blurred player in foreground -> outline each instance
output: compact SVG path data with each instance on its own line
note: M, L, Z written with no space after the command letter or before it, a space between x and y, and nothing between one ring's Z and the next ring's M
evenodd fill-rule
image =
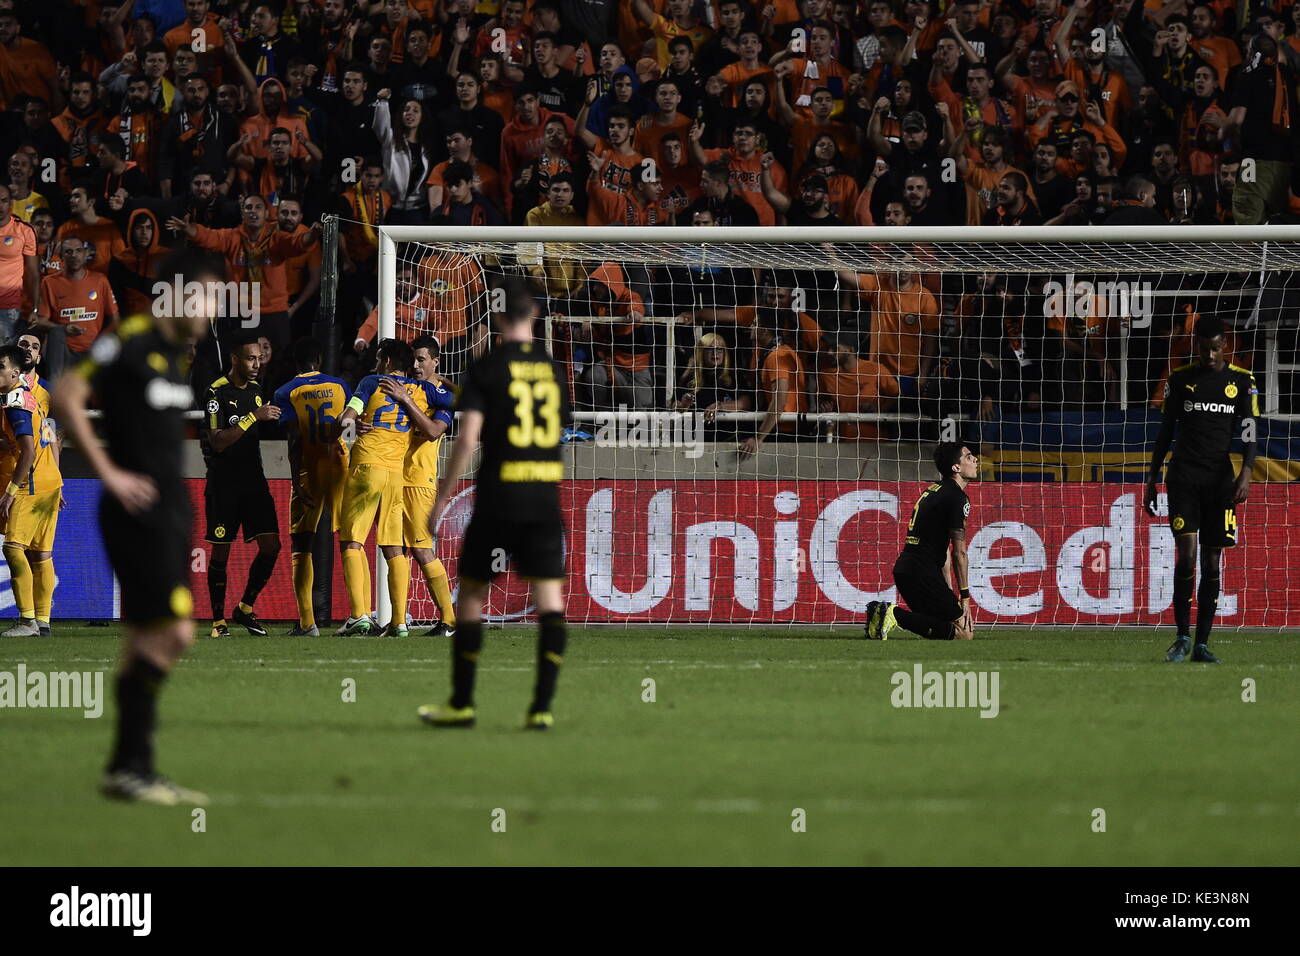
M192 516L189 496L182 475L182 443L185 435L184 412L194 404L186 369L189 346L206 330L212 305L205 309L177 309L175 315L133 316L114 333L100 338L80 365L60 377L55 387L55 406L67 431L102 482L104 491L100 507L101 530L109 558L120 586L122 618L126 626L125 650L115 689L118 710L115 743L100 791L113 798L165 805L206 803L206 796L170 782L155 770L153 744L158 696L171 668L194 638L189 580ZM224 266L194 252L182 252L163 265L162 273L215 290L224 279ZM93 393L102 412L107 448L98 442L85 409Z

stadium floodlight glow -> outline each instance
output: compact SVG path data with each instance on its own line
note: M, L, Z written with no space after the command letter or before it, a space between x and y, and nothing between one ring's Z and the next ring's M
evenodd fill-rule
M920 484L933 479L933 443L950 439L979 446L984 482L972 485L971 587L979 623L1117 627L1169 622L1174 542L1165 518L1148 518L1140 501L1163 383L1172 367L1195 357L1191 325L1206 313L1224 318L1231 361L1252 367L1259 385L1265 439L1250 500L1243 510L1241 545L1226 557L1219 626L1296 626L1300 616L1300 575L1285 567L1300 540L1300 499L1290 488L1297 309L1287 285L1300 266L1300 226L1016 227L402 227L379 228L379 335L439 332L447 371L456 376L488 342L478 331L494 310L493 285L504 275L527 275L537 292L545 343L570 370L574 414L565 485L571 619L579 623L842 624L858 626L868 601L893 597L890 569ZM802 386L753 455L743 454L741 441L765 420L763 399L780 378ZM682 396L716 396L720 377L707 335L718 335L734 392L754 400L711 414ZM492 617L510 621L527 613L526 587L507 576L493 592ZM454 579L462 508L449 514L437 548ZM417 574L410 590L413 617L430 620L433 604ZM380 605L386 598L381 561L375 576Z

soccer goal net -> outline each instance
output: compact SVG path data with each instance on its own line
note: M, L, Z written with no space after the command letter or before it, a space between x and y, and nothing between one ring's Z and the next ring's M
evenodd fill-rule
M1239 545L1225 554L1219 626L1300 626L1300 507L1294 437L1300 228L1172 227L1101 230L1065 228L481 228L400 227L381 230L380 334L409 340L428 332L441 342L443 372L455 381L492 342L490 323L504 276L526 276L540 307L538 335L564 367L574 416L565 436L569 618L586 623L859 624L869 601L894 598L892 571L915 499L935 475L932 454L938 441L966 442L981 460L967 531L971 591L980 623L1128 626L1169 621L1175 546L1162 487L1155 518L1143 509L1143 490L1167 375L1197 357L1193 328L1203 315L1222 321L1227 361L1253 371L1259 391L1261 445L1249 501L1238 509ZM453 579L475 488L466 478L439 529L437 549ZM507 572L494 585L489 612L500 621L528 616L527 584ZM421 622L437 615L418 573L411 587L411 614Z

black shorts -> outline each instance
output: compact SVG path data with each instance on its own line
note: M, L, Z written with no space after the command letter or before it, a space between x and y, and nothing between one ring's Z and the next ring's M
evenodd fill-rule
M100 507L100 524L105 547L120 589L120 617L124 622L141 625L191 617L192 601L189 589L191 554L192 515L189 498L182 487L141 515L130 515L109 493L103 496Z
M944 581L941 569L917 557L905 552L897 560L892 571L899 594L909 610L933 618L955 622L963 616L964 611L957 597L948 583Z
M206 541L213 544L228 544L235 541L241 528L246 542L262 534L279 534L278 519L274 502L264 475L258 473L249 475L210 475L205 483Z
M524 522L508 520L476 510L465 532L459 566L459 577L486 582L493 580L497 574L505 570L504 559L508 557L518 575L530 580L563 579L565 575L564 524L559 514L537 520Z
M1235 508L1232 504L1235 488L1235 479L1231 477L1203 484L1182 482L1174 478L1166 478L1169 523L1175 537L1199 533L1200 546L1217 549L1234 547L1237 542L1237 525Z

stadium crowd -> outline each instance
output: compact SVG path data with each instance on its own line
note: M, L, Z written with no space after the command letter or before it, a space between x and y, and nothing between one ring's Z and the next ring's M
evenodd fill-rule
M163 251L187 241L225 257L229 279L258 285L269 395L292 374L283 361L291 341L312 332L323 268L315 224L326 214L341 216L336 320L346 374L367 371L377 336L377 225L953 225L1263 223L1300 213L1292 121L1300 78L1300 4L1180 0L452 0L43 0L0 0L0 157L0 340L30 328L45 337L45 373L53 375L126 314L151 308ZM397 281L400 336L436 335L452 376L486 345L486 306L494 268L525 271L556 326L556 350L572 371L575 407L858 412L953 408L987 419L1002 409L1095 408L1153 401L1168 370L1188 355L1200 298L1159 298L1152 324L1120 353L1117 315L1044 317L1047 276L862 273L829 259L817 270L752 270L705 260L656 265L565 259L541 245L499 264L447 253L403 262ZM201 392L226 364L215 341L196 357L194 383ZM880 438L883 426L849 422L836 428L840 440ZM665 317L679 320L675 362L666 362ZM1230 342L1237 363L1250 365L1251 341ZM798 424L768 424L771 436L808 434Z

